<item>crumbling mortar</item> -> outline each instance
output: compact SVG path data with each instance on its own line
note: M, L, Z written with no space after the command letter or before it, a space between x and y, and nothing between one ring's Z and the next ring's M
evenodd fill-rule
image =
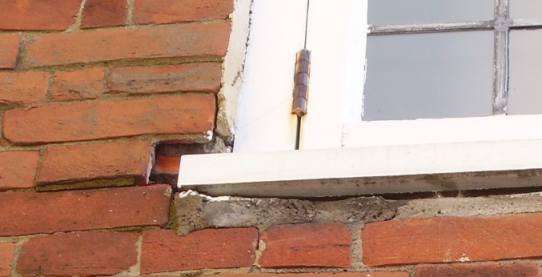
M72 191L79 190L93 189L106 188L112 188L127 187L134 186L138 184L143 184L142 180L138 182L136 177L132 176L123 176L121 177L102 178L86 179L75 179L64 181L55 182L49 183L41 183L37 182L35 188L37 192L48 192L68 190Z
M83 16L83 12L86 5L87 0L82 0L80 6L80 7L75 18L75 19L74 23L65 30L65 32L71 32L80 31L81 29L81 25Z
M33 147L34 149L41 146L45 144L50 145L74 145L92 143L109 142L113 142L116 140L148 140L155 143L164 142L179 142L202 143L208 143L207 134L147 134L143 135L126 136L111 138L112 137L102 138L98 138L86 140L70 141L44 142L20 143L7 140L12 145L4 149L28 149Z
M187 270L183 271L165 272L154 273L147 275L149 276L158 277L163 276L172 277L170 276L185 277L208 276L213 276L221 274L225 274L246 273L252 272L251 268L239 267L241 268L219 269L207 269Z
M129 100L150 99L160 98L166 95L202 95L215 95L211 92L191 91L173 91L175 92L163 93L132 94L126 95L120 94L108 94L104 95L104 97L96 99L86 99L59 101L54 102L55 105L62 106L68 106L74 103L80 103L95 102L98 100L107 100L111 102L117 102ZM45 102L43 103L38 103L35 105L18 105L19 107L27 109L31 109L42 105L39 104L49 104Z
M46 147L41 147L39 150L39 155L36 170L33 180L33 188L34 190L37 186L39 178L41 175L42 170L46 152L47 151Z
M76 63L55 65L35 66L25 66L23 62L27 59L22 59L20 67L21 70L41 70L45 69L56 70L66 70L97 66L112 66L116 67L133 66L142 66L165 65L187 64L196 63L214 62L218 63L223 61L223 56L205 55L200 56L173 57L153 58L136 58L120 59L105 61L101 61L81 63Z
M23 276L19 274L17 270L17 263L22 253L22 248L24 243L25 243L30 239L26 238L25 238L18 241L17 240L15 251L11 265L11 269L12 269L11 273L11 277L20 277Z
M352 265L353 270L360 270L364 267L362 263L362 247L361 232L363 224L361 223L355 223L348 225L352 235L351 251L352 251L351 255L351 259Z
M143 239L141 234L140 236L136 242L135 246L137 255L136 263L132 266L126 271L114 275L112 275L116 277L141 276L141 265L142 243Z
M127 0L127 12L126 25L129 26L133 26L134 24L134 18L135 4L135 0Z

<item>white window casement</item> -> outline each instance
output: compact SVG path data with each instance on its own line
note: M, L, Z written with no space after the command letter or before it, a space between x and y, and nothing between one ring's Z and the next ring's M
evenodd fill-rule
M370 194L542 186L542 110L542 51L542 5L536 1L514 0L408 0L262 0L254 2L243 84L238 106L234 153L184 156L179 181L179 187L216 195L318 197ZM311 51L311 70L308 112L300 121L299 132L297 116L291 114L296 54L303 47ZM294 149L299 137L299 150Z

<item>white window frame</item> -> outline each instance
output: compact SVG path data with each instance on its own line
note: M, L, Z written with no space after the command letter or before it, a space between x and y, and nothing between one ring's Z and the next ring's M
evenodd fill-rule
M304 47L306 0L262 0L254 2L252 24L245 68L245 78L239 102L234 153L228 154L183 156L179 182L180 189L193 189L212 194L271 196L339 196L381 193L478 189L533 186L542 181L542 156L536 154L542 152L542 128L532 128L542 123L542 115L509 116L361 122L364 80L366 35L369 28L366 22L367 0L344 0L340 2L324 0L310 0L307 47L312 53L311 85L308 113L302 120L301 151L294 151L296 118L290 114L295 53Z

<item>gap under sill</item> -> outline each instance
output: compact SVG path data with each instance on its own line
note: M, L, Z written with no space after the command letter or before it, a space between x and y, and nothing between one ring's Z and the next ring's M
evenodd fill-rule
M178 185L181 191L192 190L212 196L279 197L313 198L322 197L339 197L399 193L454 191L534 187L542 187L542 139L525 140L489 141L369 147L257 153L239 153L188 155L182 157Z

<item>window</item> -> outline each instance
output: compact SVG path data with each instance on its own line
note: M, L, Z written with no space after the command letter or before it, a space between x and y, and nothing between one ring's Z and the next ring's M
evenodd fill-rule
M534 171L531 177L537 176L542 160L533 154L542 151L542 128L532 128L542 123L538 77L541 72L542 55L537 50L542 43L542 14L531 8L531 1L513 0L414 0L345 0L341 2L322 0L263 0L254 2L252 25L246 64L244 85L240 100L234 153L208 157L188 157L183 169L194 173L181 172L181 186L220 184L209 191L232 194L230 184L240 184L244 193L275 195L293 194L306 195L308 187L332 195L519 186L529 186L540 180L517 180L524 170ZM290 114L295 56L305 46L312 51L311 77L308 113L301 121L301 151L293 152L296 133L296 118ZM196 171L210 165L214 168L225 167L224 172L208 176ZM277 187L288 188L287 192L277 192ZM306 185L305 190L291 183Z

